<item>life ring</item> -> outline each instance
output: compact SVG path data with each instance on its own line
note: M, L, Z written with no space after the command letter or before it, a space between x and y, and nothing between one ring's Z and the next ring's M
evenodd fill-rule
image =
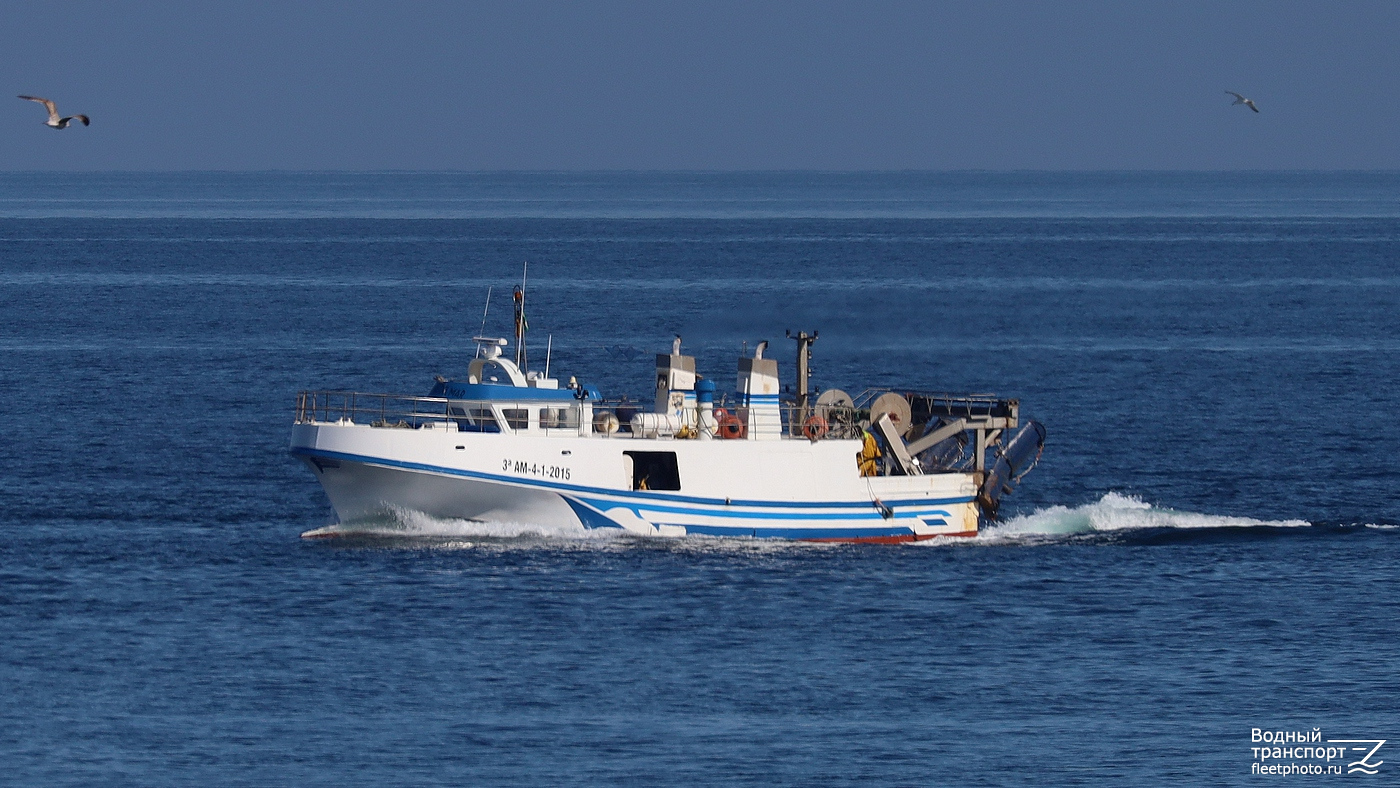
M725 439L740 439L746 437L746 426L737 417L722 409L716 409L715 414L718 424L718 436Z
M819 440L825 436L829 431L829 426L826 420L822 416L814 414L805 420L803 427L803 434L810 440L814 442Z

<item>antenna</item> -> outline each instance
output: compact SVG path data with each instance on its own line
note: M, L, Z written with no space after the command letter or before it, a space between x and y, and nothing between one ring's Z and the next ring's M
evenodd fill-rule
M483 317L481 330L478 336L485 336L485 330L492 291L493 287L489 286L485 306L483 310ZM479 358L481 350L481 345L477 342L476 357Z
M544 378L548 380L549 376L550 361L552 352L552 333L548 335L546 362L546 365L544 373Z

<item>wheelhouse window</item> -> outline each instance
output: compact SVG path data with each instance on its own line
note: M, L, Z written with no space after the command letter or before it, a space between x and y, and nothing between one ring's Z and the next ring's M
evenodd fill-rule
M463 407L454 405L449 407L449 412L457 424L459 431L470 432L485 432L496 433L500 432L500 428L491 409L487 407Z
M502 414L505 419L508 426L513 430L524 430L528 429L529 423L529 411L525 408L508 408L502 410Z
M578 426L578 410L573 407L548 407L539 409L539 424L542 429L565 429L576 430Z
M681 487L676 456L676 452L624 451L624 456L630 461L632 476L632 490L680 491Z

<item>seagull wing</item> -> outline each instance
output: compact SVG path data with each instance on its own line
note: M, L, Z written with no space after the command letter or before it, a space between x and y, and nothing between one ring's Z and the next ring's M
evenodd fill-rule
M90 126L90 121L89 117L85 115L80 114L73 117L81 121L84 126Z
M1244 103L1252 110L1257 113L1259 112L1257 107L1252 100L1246 100Z
M51 121L59 121L59 116L53 101L44 98L25 95L19 95L18 98L24 99L40 103L44 105L49 113L49 117Z
M1237 104L1246 103L1247 99L1240 94L1235 92L1226 90L1224 92L1235 97L1236 101L1232 103Z

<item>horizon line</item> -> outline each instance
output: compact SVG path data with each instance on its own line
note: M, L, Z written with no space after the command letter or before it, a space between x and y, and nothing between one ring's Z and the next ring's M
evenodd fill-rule
M310 174L343 175L399 174L430 175L827 175L838 176L861 175L945 175L968 174L1003 175L1028 174L1158 174L1169 175L1212 174L1400 174L1400 169L1298 168L1234 168L1212 169L1156 168L1127 169L1117 168L1027 168L1005 169L975 168L949 169L818 169L784 168L762 169L672 169L650 168L542 169L294 169L288 168L212 169L30 169L0 170L0 175L107 174L138 175L219 174L237 175L250 174Z

